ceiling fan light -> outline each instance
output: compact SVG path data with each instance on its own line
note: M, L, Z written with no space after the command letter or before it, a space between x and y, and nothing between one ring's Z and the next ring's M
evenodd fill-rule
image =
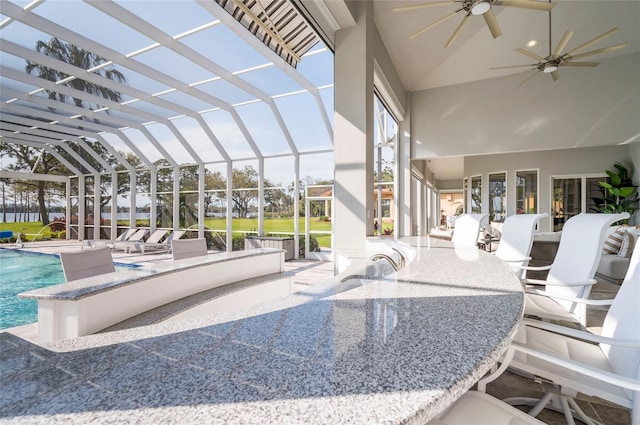
M490 2L486 1L478 1L473 5L471 9L471 13L474 15L482 15L488 11L490 10Z
M543 70L544 73L551 73L557 70L558 68L558 66L553 64L546 64Z

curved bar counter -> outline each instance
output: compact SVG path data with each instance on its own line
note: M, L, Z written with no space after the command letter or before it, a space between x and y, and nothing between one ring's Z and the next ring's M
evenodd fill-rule
M9 381L9 389L18 393L15 403L4 403L3 417L31 423L51 423L52 419L81 421L86 420L145 423L330 424L377 423L394 424L425 423L447 407L483 376L504 352L521 319L523 307L523 287L509 267L493 255L474 248L455 249L451 243L434 239L412 238L417 258L403 269L379 280L334 278L286 298L239 311L61 341L51 347L54 351L40 349L38 355L43 358L38 375ZM55 371L56 386L42 383Z

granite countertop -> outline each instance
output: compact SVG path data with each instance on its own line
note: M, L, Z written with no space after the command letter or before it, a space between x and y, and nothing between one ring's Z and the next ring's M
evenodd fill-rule
M415 237L417 259L398 272L376 280L338 277L283 299L243 310L61 341L47 349L31 345L11 335L1 333L2 371L0 418L10 423L70 423L106 422L129 423L322 424L424 424L472 386L504 352L523 312L522 286L509 267L490 254L474 248L454 249L450 242Z
M133 268L76 280L33 290L18 294L19 298L27 299L78 300L96 294L139 282L160 274L173 273L184 269L200 267L233 260L261 255L266 253L283 252L283 250L274 248L259 248L254 250L210 253L206 256L202 256L160 263L140 268Z

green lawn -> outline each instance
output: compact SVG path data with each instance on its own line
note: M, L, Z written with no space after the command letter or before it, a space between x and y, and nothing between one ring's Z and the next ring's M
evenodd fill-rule
M283 233L281 234L293 233L294 222L293 218L279 218L274 219L266 218L264 221L264 230L265 234L274 233ZM23 233L27 235L27 240L40 231L43 226L41 222L19 222L17 223L0 223L0 230L12 230L14 234ZM258 224L257 218L249 218L247 219L233 219L232 224L233 231L257 232ZM213 230L226 231L226 220L223 218L206 218L205 225ZM325 231L329 232L331 229L331 223L327 221L321 221L314 217L310 222L310 231ZM331 235L314 234L314 236L322 247L331 247ZM299 231L304 234L304 219L300 219L299 224ZM47 228L42 231L41 235L48 237L52 236L50 230Z
M8 223L0 223L0 230L10 230L14 232L14 236L16 236L20 233L27 235L27 240L29 240L43 228L42 222L10 222ZM51 235L50 229L48 227L42 231L41 235L46 237L50 237Z
M264 230L265 234L274 233L283 233L281 234L293 233L294 229L294 218L265 218L264 223ZM258 226L258 218L250 218L242 219L236 218L232 220L232 231L257 232ZM226 220L223 218L206 218L205 225L213 230L226 231ZM310 231L325 231L329 232L331 229L331 223L327 221L321 221L317 218L312 218L310 222ZM321 247L331 247L331 235L316 234L312 236L315 237ZM299 219L299 229L302 234L305 228L304 219Z

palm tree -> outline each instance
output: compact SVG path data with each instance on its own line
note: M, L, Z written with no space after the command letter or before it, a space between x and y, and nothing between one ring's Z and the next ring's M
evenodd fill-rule
M49 42L39 40L34 48L40 53L85 70L97 68L92 72L108 79L122 83L126 83L126 77L111 65L104 66L108 61L100 56L71 44L64 42L53 36ZM121 101L121 93L79 78L75 78L63 83L63 85L117 102ZM35 72L38 77L53 81L65 80L69 75L54 69L27 60L26 72L30 74ZM53 100L58 100L62 102L67 102L66 95L47 90L48 97ZM74 104L79 107L84 107L83 99L73 98ZM88 109L94 109L91 104Z
M108 61L100 56L71 44L64 42L53 36L48 42L39 40L34 48L40 53L85 70L94 69L92 72L108 79L122 83L126 83L125 76L111 65L106 65ZM80 78L72 78L66 81L64 80L71 76L52 68L47 67L35 62L28 61L25 69L28 74L34 74L40 78L56 82L63 81L60 84L116 102L121 102L122 98L121 93ZM44 226L49 223L45 201L44 184L38 184L38 201ZM64 102L69 101L68 96L49 90L45 90L49 99ZM78 107L87 107L92 110L100 107L100 105L86 104L82 99L73 97L73 103ZM14 150L13 154L18 153L31 157L33 153L32 149L22 150ZM24 163L31 163L30 158L21 158ZM52 167L48 170L40 170L40 172L52 171L51 168L62 168L58 163L58 167ZM49 159L53 162L58 162L52 155ZM84 156L84 151L80 150L80 154ZM95 162L90 158L85 158L91 162Z

